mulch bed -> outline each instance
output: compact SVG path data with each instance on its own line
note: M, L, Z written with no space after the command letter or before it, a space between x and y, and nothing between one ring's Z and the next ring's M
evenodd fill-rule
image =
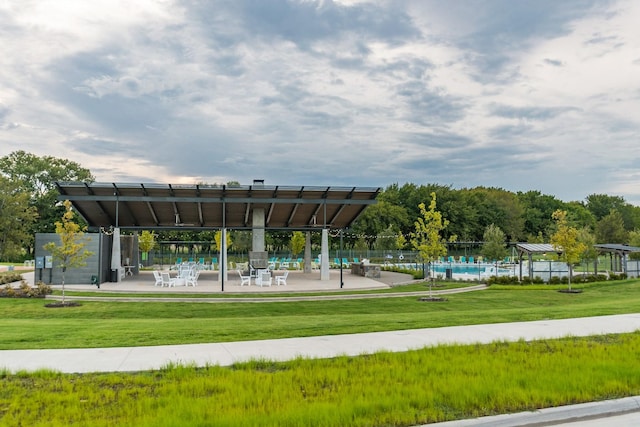
M73 307L77 307L82 305L78 302L74 301L65 301L64 303L61 301L55 301L57 302L53 302L45 304L45 307L50 308L56 308Z

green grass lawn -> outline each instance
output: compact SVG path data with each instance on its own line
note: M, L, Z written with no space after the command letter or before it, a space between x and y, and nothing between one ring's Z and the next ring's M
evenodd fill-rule
M592 337L468 346L443 346L399 353L382 352L368 356L313 360L302 359L281 363L258 360L225 368L213 366L199 369L172 365L158 372L67 375L46 372L12 375L0 373L0 425L33 426L293 426L404 426L503 413L533 410L546 407L629 396L640 393L640 333Z
M353 300L257 303L115 302L83 302L81 307L46 309L43 300L15 299L0 299L0 310L3 314L0 320L0 349L64 348L178 344L283 338L475 324L591 316L640 312L640 280L628 280L588 285L581 294L564 294L551 289L522 287L518 290L495 288L489 290L449 295L446 303L420 302L415 296Z
M469 346L443 346L400 353L379 353L365 356L315 360L300 359L283 363L259 360L227 367L212 366L204 368L169 366L157 372L69 375L45 371L13 374L0 370L0 425L59 426L76 425L99 426L405 426L637 395L640 391L640 332L629 334ZM585 285L582 294L558 293L558 287L493 287L488 290L450 295L445 303L420 302L416 296L354 300L252 303L120 302L83 302L82 307L48 309L43 300L0 299L0 349L81 347L213 342L516 321L561 318L640 312L640 280Z

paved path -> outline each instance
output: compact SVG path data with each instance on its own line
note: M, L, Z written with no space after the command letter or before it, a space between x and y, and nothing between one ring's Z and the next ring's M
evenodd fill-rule
M343 355L355 356L380 351L390 351L399 352L442 344L469 344L524 340L632 332L640 329L640 313L634 314L555 320L461 326L368 333L223 343L173 345L138 347L32 350L0 350L0 366L14 372L20 370L35 370L43 368L72 373L154 370L174 362L194 364L200 366L208 364L227 366L237 362L260 358L278 361L288 360L296 357L327 358Z

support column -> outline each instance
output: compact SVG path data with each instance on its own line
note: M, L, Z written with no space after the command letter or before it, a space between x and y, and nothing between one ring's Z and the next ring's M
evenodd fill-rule
M226 235L227 231L226 228L222 228L221 231L220 249L219 256L219 269L218 282L222 284L224 291L224 283L227 282L228 277L227 270L227 246L226 242L227 240Z
M325 228L322 229L321 246L321 264L320 271L321 269L321 274L320 281L326 281L330 280L329 265L329 260L328 237L328 230Z
M265 212L263 208L253 208L253 215L252 242L252 248L253 252L265 252Z
M308 230L305 234L305 240L304 263L304 271L302 271L306 274L310 274L312 270L311 261L311 234Z

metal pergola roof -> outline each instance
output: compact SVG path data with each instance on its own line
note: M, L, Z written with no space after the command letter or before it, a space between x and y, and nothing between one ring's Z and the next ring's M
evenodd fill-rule
M563 252L560 250L556 250L551 244L543 243L516 243L516 249L521 252L529 253L530 254L536 253L559 252Z
M636 252L640 252L640 247L631 246L627 245L619 244L597 244L593 246L599 251L602 252L606 252L617 253L623 255L630 253Z
M375 199L382 188L360 187L320 187L270 186L259 184L239 186L107 183L55 182L60 193L59 200L69 200L77 211L92 228L103 227L118 227L126 229L184 229L201 230L227 228L252 229L252 213L254 209L264 209L265 228L306 230L322 228L345 228L351 225L368 205L376 203Z

